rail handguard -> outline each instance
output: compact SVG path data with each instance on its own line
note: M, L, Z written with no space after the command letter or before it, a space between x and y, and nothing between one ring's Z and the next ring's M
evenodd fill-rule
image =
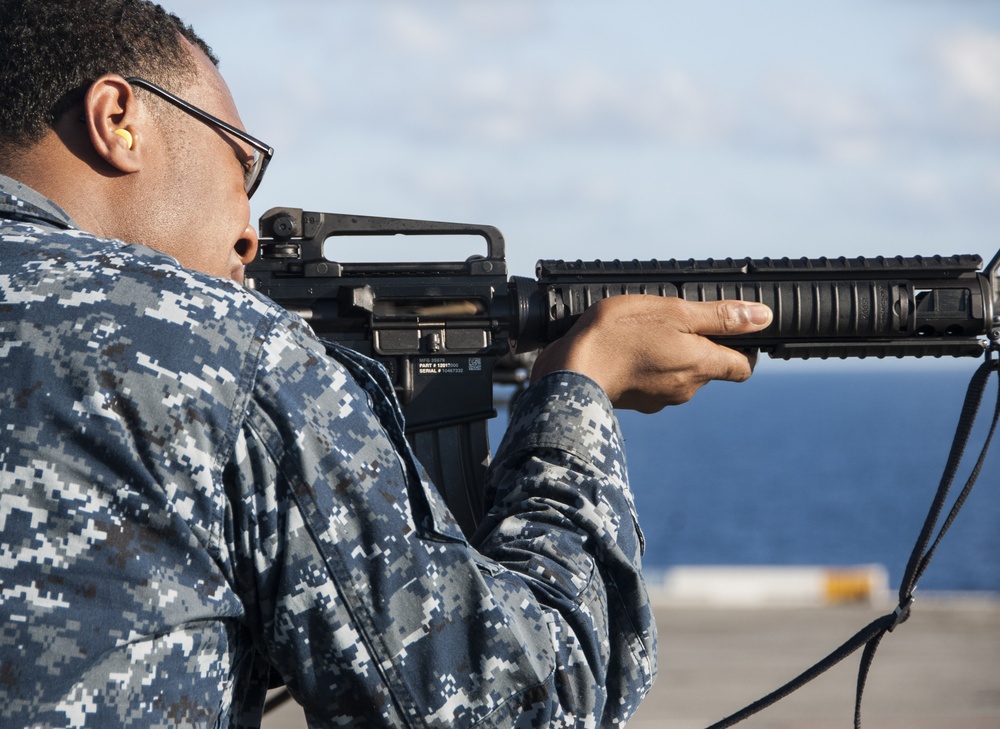
M489 456L486 421L494 415L493 380L515 381L526 374L509 353L527 356L565 333L588 307L603 298L625 294L648 294L703 301L740 299L765 303L774 311L774 322L760 333L718 340L731 347L761 350L776 358L978 356L1000 344L1000 252L986 268L978 255L915 257L610 261L538 261L535 279L507 276L504 241L499 229L489 226L310 212L292 208L273 208L260 219L259 255L247 268L247 285L307 319L320 337L340 343L381 362L389 372L405 414L408 438L467 534L471 535L480 518L483 475ZM487 254L458 262L399 263L342 263L323 251L337 248L331 236L476 235L486 239Z

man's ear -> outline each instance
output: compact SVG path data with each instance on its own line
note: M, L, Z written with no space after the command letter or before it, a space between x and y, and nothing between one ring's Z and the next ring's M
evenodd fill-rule
M91 84L84 98L83 120L86 125L90 140L95 152L111 166L123 173L132 173L141 170L144 147L144 116L131 86L120 75L108 74L100 77Z

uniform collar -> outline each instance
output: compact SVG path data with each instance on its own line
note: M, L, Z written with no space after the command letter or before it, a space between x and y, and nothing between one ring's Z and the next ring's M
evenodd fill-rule
M11 178L0 174L0 218L38 222L68 229L78 227L68 214L53 202L31 188Z

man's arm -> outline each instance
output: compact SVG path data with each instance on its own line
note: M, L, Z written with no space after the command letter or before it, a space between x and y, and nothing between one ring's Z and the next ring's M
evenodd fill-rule
M548 621L555 657L552 686L565 689L552 704L561 712L549 718L582 723L599 718L599 727L625 723L651 686L656 670L656 629L641 573L640 558L644 547L627 478L621 433L606 396L592 380L577 373L556 371L540 379L519 398L507 432L489 472L487 500L491 505L475 539L478 548L509 570L530 589L540 608L553 616Z
M617 595L609 618L605 584L610 575L637 582L638 535L628 503L621 449L610 407L599 388L578 374L553 375L526 392L523 414L515 419L515 444L495 480L500 522L477 551L467 543L407 448L400 423L375 374L359 370L348 352L338 362L301 331L279 327L271 333L258 369L260 378L230 473L235 500L233 533L240 593L260 609L247 617L259 650L280 673L315 726L510 726L517 720L540 726L597 716L604 710L610 651L623 644L646 654L651 623L624 627ZM632 710L652 677L651 657L643 654L629 697ZM543 494L567 519L532 513ZM583 427L565 429L571 419L583 419ZM609 633L629 635L609 641Z
M533 723L601 716L610 693L613 714L630 714L652 679L653 628L639 577L640 537L631 507L617 427L605 396L589 378L563 373L544 377L525 394L506 444L500 449L492 483L493 509L476 551L465 542L406 446L396 411L387 403L383 385L348 361L331 360L305 332L278 327L265 345L236 474L246 492L234 525L244 566L242 591L253 591L262 607L252 626L261 650L279 670L310 717L320 725L348 719L379 725L461 726L476 723L509 725L514 715L531 717Z

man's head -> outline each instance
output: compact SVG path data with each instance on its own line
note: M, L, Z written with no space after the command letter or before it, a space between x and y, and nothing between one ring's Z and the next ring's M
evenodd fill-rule
M160 96L124 80L132 76L144 78L238 129L243 129L235 106L209 47L183 22L148 0L0 0L0 171L38 189L63 207L85 230L151 246L175 256L186 266L218 275L241 278L243 265L256 251L256 237L249 223L249 203L242 183L246 166L253 161L255 150L242 139L181 110Z
M217 61L207 45L183 22L157 5L139 0L52 1L48 0L0 0L0 146L28 145L46 132L64 112L80 103L87 88L98 78L109 73L140 76L162 85L191 83L196 71L193 61L182 43L182 38L197 46L217 65Z

